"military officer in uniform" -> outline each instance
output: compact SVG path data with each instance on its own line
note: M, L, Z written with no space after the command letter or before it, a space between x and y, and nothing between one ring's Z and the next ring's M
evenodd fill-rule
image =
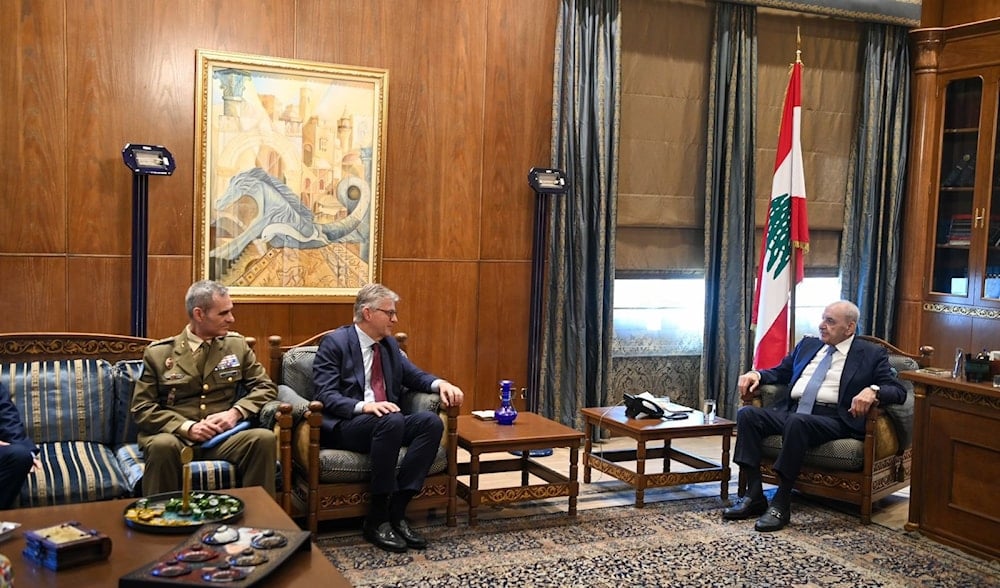
M276 440L272 430L254 426L228 433L242 422L254 419L266 402L276 398L276 388L242 335L228 330L234 321L233 305L226 287L214 281L202 280L189 287L185 300L189 323L179 335L150 344L145 351L143 371L136 385L130 411L139 429L138 441L146 460L142 489L144 496L180 490L182 486L181 450L187 445L193 449L195 459L218 459L234 463L243 486L262 486L273 495L275 491ZM221 440L207 448L201 445L221 434Z

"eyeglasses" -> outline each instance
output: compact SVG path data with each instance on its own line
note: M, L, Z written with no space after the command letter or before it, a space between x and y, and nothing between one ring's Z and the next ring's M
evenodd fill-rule
M371 310L378 311L385 313L390 319L395 318L399 315L398 314L396 310L389 310L378 308L374 308Z

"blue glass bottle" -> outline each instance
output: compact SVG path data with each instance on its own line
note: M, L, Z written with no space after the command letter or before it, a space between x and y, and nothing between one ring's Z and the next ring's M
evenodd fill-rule
M495 412L495 418L499 425L512 425L518 414L512 403L511 391L513 386L513 381L509 380L500 380L500 390L501 406Z

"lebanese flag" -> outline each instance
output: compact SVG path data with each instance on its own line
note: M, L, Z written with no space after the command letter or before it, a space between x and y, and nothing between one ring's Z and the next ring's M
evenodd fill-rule
M778 142L768 217L765 225L757 276L752 322L755 330L755 337L753 366L756 370L775 367L789 351L788 313L792 281L790 266L793 246L805 253L809 248L808 226L800 133L801 127L801 61L793 64L785 99ZM804 274L803 257L800 253L796 256L795 283L801 282Z

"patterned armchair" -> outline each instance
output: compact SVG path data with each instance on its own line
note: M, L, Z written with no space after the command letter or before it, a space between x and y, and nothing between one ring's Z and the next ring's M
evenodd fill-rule
M283 346L279 335L269 337L270 359L269 374L279 386L279 400L292 406L292 438L290 455L284 456L282 505L290 516L305 516L310 531L316 533L319 521L364 516L368 511L370 464L368 455L337 449L321 449L319 445L322 404L314 400L313 361L324 332L295 345ZM442 407L438 394L410 393L404 395L400 408L405 414L427 409L438 412L445 424L445 434L422 491L410 503L410 509L445 508L447 525L456 525L457 449L457 425L458 407ZM401 332L395 336L402 350L406 352L407 334Z
M21 506L43 506L127 497L140 493L144 462L136 441L136 429L129 412L134 383L141 370L144 348L153 340L129 336L82 333L0 333L0 377L9 387L13 401L21 413L28 434L41 450L42 470L29 475L20 497ZM192 462L192 488L199 490L218 490L238 486L235 467L226 461L205 461ZM261 426L272 428L291 425L290 408L274 400L261 413Z
M913 425L913 388L911 382L899 380L907 392L906 402L897 405L873 406L867 413L865 439L838 439L808 450L794 488L803 493L839 500L859 505L862 524L870 524L873 503L909 485L911 473L911 448ZM861 338L883 346L888 350L890 364L897 372L917 369L927 365L934 351L932 347L922 347L917 354L907 353L876 337L860 336ZM778 484L778 479L772 465L781 448L782 440L780 434L765 438L761 471L764 483ZM764 385L757 389L758 395L750 402L757 406L767 406L785 387L778 385ZM741 472L739 480L739 495L744 496L746 488L745 475Z

